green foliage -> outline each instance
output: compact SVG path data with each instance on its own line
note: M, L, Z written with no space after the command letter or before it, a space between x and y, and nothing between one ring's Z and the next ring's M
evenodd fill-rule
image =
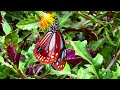
M14 31L5 36L5 40L4 43L5 47L6 47L11 44L16 48L18 45L18 39L19 35L18 37L18 31ZM14 38L13 39L13 37L14 37Z
M4 31L6 35L10 33L12 30L11 26L9 24L6 20L5 18L6 12L2 11L1 10L2 20L3 24L2 22L3 31Z
M75 50L75 55L74 55L68 59L66 64L64 69L61 71L54 70L50 64L43 64L36 59L34 55L33 51L37 42L35 38L39 36L38 40L42 38L48 30L48 28L45 30L41 30L39 27L40 17L38 17L34 11L1 11L1 15L2 17L1 21L2 25L0 32L0 79L19 79L23 78L32 79L69 79L70 77L73 79L119 79L120 77L120 52L119 54L120 48L120 11L53 11L47 12L46 10L46 13L52 13L58 18L59 24L60 22L59 28L65 40L65 45L67 50L70 49ZM16 52L20 54L19 63L18 67L16 67L12 61L9 54L6 49L9 45L13 45L14 48ZM111 63L114 57L116 62L112 64L108 71L106 71L106 69L110 63L110 61ZM75 61L80 60L77 64L73 64L69 62L72 60ZM36 65L40 67L37 71L38 72L35 72L36 68ZM67 59L70 56L68 55L67 55ZM15 55L14 59L17 60ZM88 50L92 49L92 52ZM83 60L84 58L84 61L80 61Z
M31 17L27 18L23 20L22 20L15 26L23 30L33 30L38 28L39 20L39 18L35 17Z
M96 51L97 50L102 47L106 40L105 38L102 38L98 40L93 42L93 44L91 46L92 49Z
M120 67L118 63L116 63L117 69L116 71L113 71L113 74L112 79L119 79L120 77Z
M81 41L72 42L71 40L71 43L75 50L77 55L81 56L82 58L88 61L91 65L87 65L87 69L96 75L97 78L99 78L98 75L98 73L97 73L99 69L101 64L102 64L103 58L99 53L97 54L95 58L92 58L90 54L89 54L87 50L87 46L85 45L87 45L87 41L79 42Z

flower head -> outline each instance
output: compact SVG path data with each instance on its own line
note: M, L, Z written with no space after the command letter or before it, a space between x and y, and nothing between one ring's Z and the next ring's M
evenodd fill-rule
M53 14L47 14L49 13L40 12L42 13L40 23L40 28L43 29L44 29L49 26L49 25L54 23L55 19Z

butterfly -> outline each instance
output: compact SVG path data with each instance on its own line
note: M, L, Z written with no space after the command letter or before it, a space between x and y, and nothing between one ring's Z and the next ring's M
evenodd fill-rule
M45 35L36 45L34 49L34 54L37 60L43 63L44 64L49 64L56 70L60 71L64 69L66 62L65 57L66 59L66 49L64 40L62 35L59 29L59 22L55 22L50 28L49 30Z

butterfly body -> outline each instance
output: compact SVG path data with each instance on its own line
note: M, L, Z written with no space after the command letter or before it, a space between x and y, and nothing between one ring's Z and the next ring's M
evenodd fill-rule
M59 27L58 23L56 23L50 27L50 29L42 39L37 43L35 48L34 50L34 54L37 60L43 63L44 64L51 64L49 65L53 66L54 69L58 70L62 70L64 68L66 61L64 60L66 57L66 52L65 43L62 35L60 31L58 25Z

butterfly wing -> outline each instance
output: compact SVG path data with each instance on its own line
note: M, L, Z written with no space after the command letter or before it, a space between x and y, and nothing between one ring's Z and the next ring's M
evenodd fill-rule
M54 24L56 25L53 25L43 38L42 40L38 42L34 50L34 54L37 60L43 63L44 64L51 64L51 65L54 69L59 70L57 71L63 70L63 69L65 65L66 61L65 62L66 52L65 43L63 37L61 33L58 29L58 23Z
M58 58L58 56L60 53L60 37L56 35L59 35L55 32L49 31L42 40L38 42L34 50L34 54L37 60L45 64L49 64L53 62L56 62Z
M51 64L49 63L54 62L56 61L51 61L49 54L50 56L49 52L50 54L49 49L49 44L52 38L53 34L52 32L47 32L45 36L46 37L41 38L43 39L39 41L36 45L35 49L34 50L34 54L37 60L45 64Z
M57 34L57 38L58 36L60 40L60 52L59 57L56 62L52 63L51 66L56 70L60 71L64 69L66 62L65 57L66 59L66 52L65 43L62 35L58 30Z
M51 64L52 67L56 70L60 71L64 69L66 62L67 61L63 59L62 61L58 61L54 63Z

